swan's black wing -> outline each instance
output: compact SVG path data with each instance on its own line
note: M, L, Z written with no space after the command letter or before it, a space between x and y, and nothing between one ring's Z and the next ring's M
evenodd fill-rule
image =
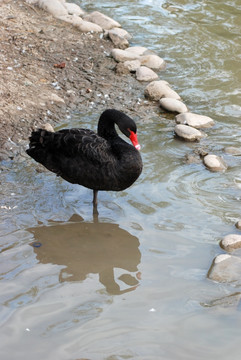
M43 163L44 161L44 154L54 154L73 159L75 157L86 158L87 161L92 161L96 163L110 161L111 155L111 148L108 142L89 129L65 129L55 132L51 132L40 129L31 133L29 148L26 152L37 161Z
M114 186L115 182L113 178L113 184L107 184L107 180L114 176L113 171L116 167L116 159L112 152L110 144L104 139L91 130L85 129L65 129L55 132L50 132L40 129L33 132L30 138L30 145L27 153L35 160L43 165L49 170L55 173L71 183L76 183L92 189L107 189L108 186Z
M87 161L97 163L104 163L113 160L113 154L111 154L111 147L109 143L103 138L99 136L94 132L90 130L86 129L64 129L57 132L58 136L56 146L57 148L61 149L61 151L65 156L76 157L86 158Z

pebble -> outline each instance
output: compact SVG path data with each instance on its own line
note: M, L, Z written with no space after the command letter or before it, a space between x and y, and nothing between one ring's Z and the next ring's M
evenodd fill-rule
M158 78L158 75L152 70L145 66L140 66L136 71L136 76L137 80L142 81L152 81Z
M136 60L139 56L134 53L126 51L129 49L124 50L122 49L113 48L111 52L111 56L118 62L130 61L131 60Z
M126 75L130 73L130 71L126 66L125 67L123 62L120 62L116 65L115 70L116 74L121 75Z
M226 164L222 158L216 155L210 154L209 154L205 156L203 160L204 164L209 170L214 171L224 171L227 169L227 165Z
M147 48L140 46L135 46L133 47L129 47L124 50L115 48L116 49L112 49L111 54L114 59L119 62L122 62L132 60L136 60L136 59L140 60L140 57L145 54L147 53L147 55L149 51Z
M235 225L237 229L238 228L240 231L241 229L241 220L237 221Z
M64 99L63 99L59 96L54 93L51 93L50 98L49 96L49 100L54 102L57 103L63 103L63 104L65 103Z
M58 18L66 22L70 23L74 26L78 28L81 32L96 32L98 33L103 31L103 29L98 25L88 21L83 20L79 17L75 15L64 15L66 16L61 16Z
M78 5L74 3L70 3L64 2L63 4L66 9L67 9L69 15L70 13L70 15L83 16L85 13L85 11L81 9Z
M216 256L208 272L208 278L214 281L221 282L229 282L240 281L241 275L241 259L238 257L227 254L223 254Z
M225 251L229 252L234 250L237 249L241 248L241 235L235 234L230 234L228 235L227 235L221 240L220 245Z
M207 128L211 127L215 124L213 120L209 117L193 113L189 112L185 112L187 113L182 113L177 115L175 119L177 123L181 124L185 124L191 126L195 128Z
M80 18L75 17L73 25L78 28L81 32L94 32L99 33L103 31L103 29L98 25L88 21L84 20L83 20ZM78 20L80 19L81 21Z
M108 36L109 34L113 34L113 33L118 35L119 36L120 36L128 40L130 40L132 37L127 31L121 28L117 28L119 27L115 28L112 28L112 29L108 31Z
M116 21L102 13L98 11L94 11L93 13L87 14L82 18L87 21L92 22L98 25L102 28L106 30L109 30L113 28L121 27L121 25Z
M185 104L179 100L173 98L169 98L165 97L166 98L161 98L159 101L162 108L171 112L175 112L180 113L187 112L188 110Z
M179 124L175 126L174 130L177 136L178 136L188 141L198 141L205 135L196 129L187 125Z
M123 63L124 67L128 69L131 72L136 72L136 71L141 65L140 61L138 60L130 60L128 61L128 60Z
M144 92L145 96L151 100L159 101L162 97L171 98L179 100L181 98L180 97L175 91L171 89L170 85L167 81L161 80L157 81L154 81L147 85Z
M50 132L54 132L54 130L51 124L47 123L45 124L41 127L41 128L45 130Z
M68 11L62 3L58 0L50 0L52 1L46 0L39 0L38 2L38 6L46 11L50 13L55 17L57 18L61 16L68 15Z
M119 28L114 28L110 30L109 29L108 35L114 45L121 49L124 49L128 47L129 46L129 42L128 41L131 37L131 36L126 30Z
M150 52L146 47L138 46L133 46L126 49L127 52L135 54L136 58L140 56L144 55Z
M140 56L140 59L141 65L146 66L149 68L158 70L165 69L166 65L165 61L157 55L151 54L149 55L144 55Z

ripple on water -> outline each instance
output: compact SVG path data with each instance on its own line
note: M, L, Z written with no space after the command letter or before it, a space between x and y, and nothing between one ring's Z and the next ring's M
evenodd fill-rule
M92 226L92 191L63 182L48 172L40 173L30 160L10 165L8 174L1 173L1 203L3 214L1 228L1 260L0 264L1 284L1 351L5 359L16 358L27 352L37 359L88 358L99 360L101 356L107 359L131 358L140 359L186 359L240 359L240 337L236 327L240 319L239 308L230 306L224 313L218 301L233 292L231 284L216 284L206 279L205 275L214 256L221 251L218 244L219 237L234 228L234 222L240 218L241 183L239 158L225 154L229 167L225 173L212 173L201 164L184 164L185 154L194 151L197 145L176 140L173 134L174 114L163 114L150 119L149 124L139 121L138 130L143 147L144 170L141 176L131 188L121 193L101 193L99 199L100 225L108 224L110 230L91 232L85 243L80 238ZM171 84L192 111L215 118L216 126L207 131L208 136L200 145L222 156L224 146L240 146L241 130L239 125L240 113L240 0L227 1L149 0L97 1L82 0L80 5L87 11L99 10L119 21L133 36L132 45L141 45L155 51L167 61L167 69L159 75ZM96 129L97 114L91 113L74 115L64 126L77 126ZM36 234L41 224L46 230L39 241L46 246L36 248L29 245L34 237L24 229L35 226ZM73 213L77 213L87 222L73 234L73 221L67 221ZM111 230L118 226L128 233L120 233L120 244L114 240L112 249L108 244ZM60 224L56 232L48 219L68 222ZM130 248L134 235L138 236L133 255ZM44 337L44 347L39 345ZM138 269L129 268L133 263ZM54 241L51 246L51 230ZM124 246L119 246L125 238ZM135 280L132 271L136 272Z

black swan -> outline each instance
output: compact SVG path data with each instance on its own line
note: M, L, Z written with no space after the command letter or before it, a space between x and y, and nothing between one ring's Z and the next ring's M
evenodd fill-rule
M142 172L142 160L139 152L140 148L137 138L136 132L137 130L135 122L128 116L122 112L112 109L108 109L101 114L98 124L98 134L88 129L65 129L55 132L39 129L31 134L29 147L26 151L28 155L51 171L70 183L82 185L93 190L93 201L94 211L97 211L97 194L99 190L112 191L120 191L125 189L132 185ZM115 123L123 134L129 138L134 146L129 144L119 137L115 129Z

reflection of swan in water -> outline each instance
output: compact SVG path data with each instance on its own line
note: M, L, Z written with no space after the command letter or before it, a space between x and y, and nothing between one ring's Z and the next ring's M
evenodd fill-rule
M50 263L67 266L60 272L60 282L67 281L80 281L85 279L89 273L99 274L99 280L105 287L108 293L113 294L119 294L134 290L139 284L139 278L138 265L140 262L141 254L138 248L140 244L138 238L132 235L125 230L121 229L117 224L105 223L99 223L73 222L71 217L70 222L64 223L51 222L50 226L41 226L27 229L34 235L35 241L40 242L41 246L35 248L36 243L32 243L38 260L42 263ZM114 269L118 270L122 269L122 275L118 277L118 281L125 285L125 289L121 290L115 278Z

